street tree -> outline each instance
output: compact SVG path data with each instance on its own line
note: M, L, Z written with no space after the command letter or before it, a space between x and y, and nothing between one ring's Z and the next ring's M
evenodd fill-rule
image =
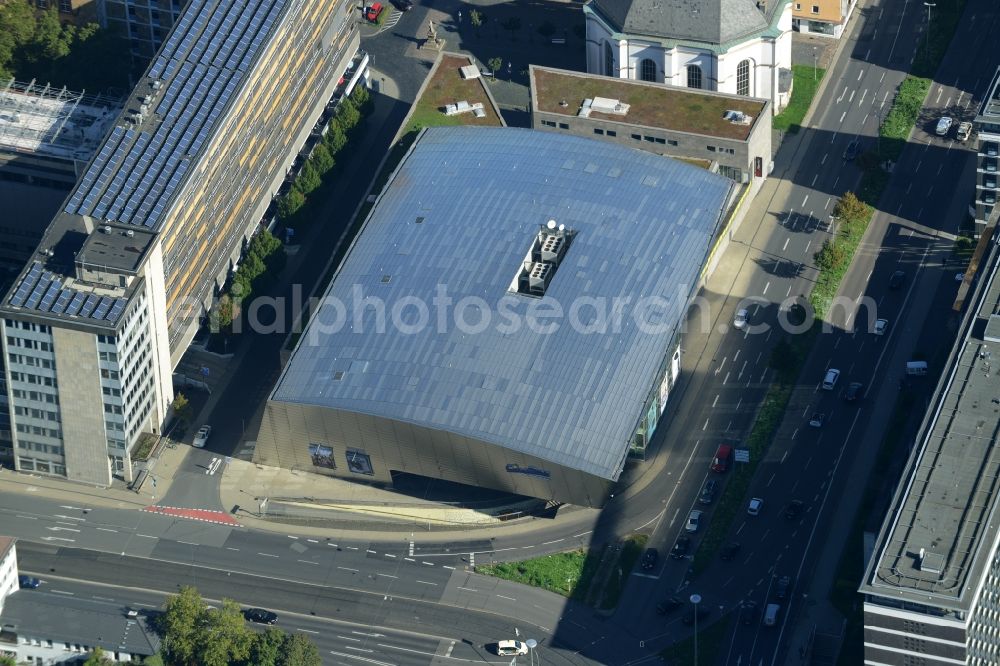
M164 637L163 644L166 657L171 664L193 665L198 663L199 636L207 613L207 606L195 588L190 586L183 586L179 593L168 598L164 607L164 613L161 619L161 627Z
M503 63L503 59L499 57L494 57L489 60L487 64L490 68L491 74L495 81L497 70L502 68Z
M172 403L172 407L175 415L182 423L190 423L191 413L191 408L188 398L182 393L177 393Z
M322 662L316 646L307 636L297 633L286 635L281 657L276 666L321 666Z
M253 642L253 633L247 626L238 603L226 598L218 609L209 609L195 639L197 662L200 666L227 666L245 661L250 655Z
M249 662L255 666L278 666L285 642L286 633L279 629L270 626L266 631L256 635L251 647Z

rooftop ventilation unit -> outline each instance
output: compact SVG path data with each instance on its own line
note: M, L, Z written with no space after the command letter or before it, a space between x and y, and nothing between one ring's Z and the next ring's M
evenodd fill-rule
M509 289L510 292L541 298L544 295L571 243L576 232L566 229L565 225L558 225L554 220L550 220L539 229Z
M923 572L938 574L942 574L945 564L943 556L937 553L928 552L922 547L919 552L918 561L918 569Z
M592 112L596 112L605 114L625 116L630 109L630 105L622 102L620 100L600 97L585 98L578 113L579 117L589 117Z

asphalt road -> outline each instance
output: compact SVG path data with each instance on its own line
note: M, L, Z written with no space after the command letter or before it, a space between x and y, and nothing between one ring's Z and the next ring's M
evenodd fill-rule
M613 656L628 654L613 636L597 633L581 624L573 636L564 630L556 640L550 627L532 622L535 617L551 620L553 611L566 622L589 611L570 608L540 608L551 594L457 571L441 577L442 570L420 570L412 585L404 585L403 565L395 564L396 574L361 574L358 587L340 586L333 580L334 565L325 565L329 579L321 582L303 582L282 577L278 571L269 569L257 574L240 573L196 563L168 562L158 558L126 556L23 542L18 545L20 558L31 563L24 570L42 579L41 593L99 596L109 603L160 607L164 594L174 593L183 584L195 585L206 600L234 599L245 607L263 605L279 614L279 627L313 633L327 663L376 658L387 664L431 664L435 656L448 656L450 660L484 663L511 663L490 653L489 646L498 640L518 635L538 641L534 657L546 664L612 663ZM591 658L580 656L581 649L591 653Z
M275 626L287 632L305 634L317 647L325 664L343 664L374 663L379 665L422 666L443 658L467 662L507 664L511 662L495 656L489 635L494 630L490 621L482 622L478 632L474 628L469 635L483 637L479 642L469 639L453 639L428 624L404 631L372 626L355 621L343 621L321 617L312 611L281 613ZM83 613L93 607L112 612L133 609L145 614L154 614L162 608L169 592L84 581L53 574L43 575L41 587L34 590L20 590L17 594L45 598L61 605L79 603ZM233 598L231 584L228 579L223 585L202 587L218 593L219 597L202 596L209 605L219 606L223 598ZM266 626L250 624L252 629L263 630ZM541 654L546 651L544 645L538 649Z

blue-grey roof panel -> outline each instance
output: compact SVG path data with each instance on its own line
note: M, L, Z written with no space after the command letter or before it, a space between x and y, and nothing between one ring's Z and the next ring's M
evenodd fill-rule
M527 129L435 128L423 134L382 195L327 292L327 299L307 328L271 399L376 415L471 436L606 478L616 478L661 362L699 276L734 182L694 166L610 143ZM538 230L552 218L576 233L542 300L508 292ZM662 326L642 331L634 316L642 298ZM538 308L562 307L565 318L527 320ZM620 331L614 333L612 305L623 304ZM606 314L608 333L596 332L595 310ZM379 327L378 307L365 297L384 303L385 327Z

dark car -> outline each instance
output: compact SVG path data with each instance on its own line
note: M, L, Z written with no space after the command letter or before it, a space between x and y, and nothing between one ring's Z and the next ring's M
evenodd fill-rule
M759 613L756 602L752 601L746 601L741 605L740 614L740 622L745 626L750 626L756 624L759 619Z
M906 278L906 274L902 271L898 270L892 273L890 277L888 285L891 290L896 290L902 287Z
M704 486L698 501L702 504L711 504L715 497L718 486L718 482L714 480L710 480Z
M278 616L273 612L258 608L252 608L244 611L243 614L245 618L249 621L260 624L272 625L276 623Z
M690 548L691 540L688 536L680 536L671 550L671 557L676 560L683 559L687 554Z
M740 544L736 542L731 542L723 548L720 554L720 559L724 561L729 561L733 560L740 549Z
M682 601L676 597L670 597L658 603L656 607L656 613L659 615L666 615L673 612L683 605L683 601Z
M392 3L399 11L404 12L410 11L413 8L414 4L411 0L392 0Z
M860 152L861 145L859 140L852 140L847 146L844 152L843 157L846 161L853 161L857 157Z
M864 386L864 384L857 382L851 382L848 386L843 395L844 400L848 402L856 402L862 397Z
M695 622L695 613L697 613L697 620L700 622L707 618L711 613L711 609L699 604L696 606L696 610L693 608L686 613L685 614L682 619L683 624L690 625Z
M648 548L644 553L641 559L641 568L647 570L654 568L658 561L658 551L654 548Z
M801 514L805 504L799 500L792 500L786 507L784 513L785 517L789 519L795 519Z
M791 580L789 576L782 576L777 582L775 588L775 595L777 599L784 599L787 597L789 589L791 585Z
M19 588L24 589L34 589L39 587L40 583L39 579L31 576L25 575L19 575L18 580Z

